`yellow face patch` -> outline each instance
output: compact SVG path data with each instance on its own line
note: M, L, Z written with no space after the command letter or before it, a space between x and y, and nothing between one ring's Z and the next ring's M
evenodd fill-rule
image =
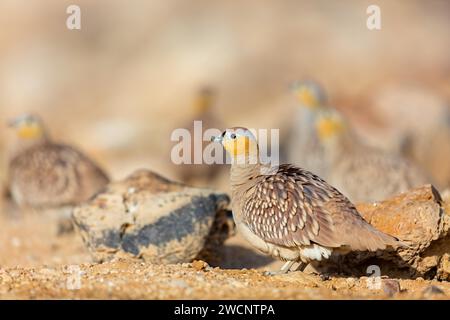
M334 136L341 134L344 130L345 126L342 122L337 119L332 118L328 117L320 118L316 125L316 127L319 137L323 140L327 139Z
M42 128L37 124L25 124L21 126L17 129L17 133L20 138L27 139L33 139L38 138L42 136L43 132Z
M250 151L250 144L251 142L249 138L245 136L241 136L234 139L224 139L222 143L226 151L230 153L230 155L235 156L244 155L248 155Z
M308 89L303 87L298 90L297 96L301 104L309 108L315 109L315 108L319 107L319 102L316 96Z
M204 94L196 98L196 102L195 100L194 108L195 112L200 113L200 114L205 112L209 110L213 103L213 99L210 95Z

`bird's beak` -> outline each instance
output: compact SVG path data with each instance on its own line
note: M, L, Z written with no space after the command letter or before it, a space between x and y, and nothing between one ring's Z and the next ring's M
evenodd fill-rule
M214 135L211 139L212 142L215 142L222 143L223 137L221 136L215 136L214 138Z

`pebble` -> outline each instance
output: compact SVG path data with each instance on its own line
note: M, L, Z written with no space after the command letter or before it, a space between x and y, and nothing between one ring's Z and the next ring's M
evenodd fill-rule
M21 246L22 243L20 239L15 237L14 236L11 240L11 242L12 246L16 247L16 248Z
M185 281L181 280L171 280L169 283L170 286L172 286L180 288L189 288L189 286Z
M195 270L200 271L201 271L209 267L208 263L204 262L206 261L199 260L195 260L192 262L192 266Z
M382 279L382 288L385 293L390 297L391 297L400 292L401 292L400 284L397 280L391 279Z
M422 296L426 298L434 297L438 295L445 296L445 294L443 290L437 286L431 285L427 287L422 291Z

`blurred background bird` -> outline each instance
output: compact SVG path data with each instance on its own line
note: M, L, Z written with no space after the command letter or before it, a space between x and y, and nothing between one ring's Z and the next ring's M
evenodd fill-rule
M380 201L396 194L424 184L432 183L432 179L418 166L401 155L384 151L366 144L356 135L348 122L341 113L334 109L318 110L315 126L321 145L324 149L324 154L329 164L329 173L326 179L334 186L354 202L367 202Z
M328 171L328 165L324 156L323 146L320 144L318 136L314 126L317 110L325 109L327 104L327 97L325 92L319 83L311 80L297 81L291 84L291 91L297 102L297 107L290 123L291 128L285 146L286 161L295 164L320 176L326 176Z
M217 114L216 106L217 96L217 90L210 86L202 86L196 93L191 105L191 116L187 122L181 124L179 128L184 128L188 129L191 137L190 146L191 164L184 164L176 165L175 169L178 180L191 185L208 186L223 171L223 167L219 164L205 164L203 156L201 157L202 164L194 164L194 160L195 146L200 147L202 154L207 146L211 143L210 139L203 140L203 135L207 129L215 129L218 131L225 126ZM202 140L201 143L196 144L195 140L194 126L194 122L200 122L202 127L199 133ZM225 159L225 153L222 158Z
M407 157L413 160L428 170L436 183L436 186L442 189L450 186L450 105L444 98L431 89L419 84L388 84L377 90L376 95L372 98L368 108L375 118L382 124L379 131L369 130L366 137L381 147L386 146L394 147L402 152Z
M13 120L8 124L15 132L8 157L8 188L15 203L21 207L42 208L50 208L77 204L88 199L102 189L109 181L107 174L95 163L85 155L73 147L55 142L50 137L39 116L26 114Z

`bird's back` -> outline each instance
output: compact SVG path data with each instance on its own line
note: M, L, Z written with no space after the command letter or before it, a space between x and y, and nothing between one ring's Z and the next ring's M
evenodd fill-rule
M75 204L86 200L96 193L108 183L109 179L103 170L83 154L77 150L69 146L57 144L47 143L32 147L18 154L10 161L9 178L10 189L14 199L20 205L24 205L34 207L50 207L64 205Z
M330 248L338 248L354 250L365 250L374 251L380 249L385 249L387 245L394 245L398 244L396 239L376 229L362 218L355 207L343 194L323 180L310 172L291 165L282 165L275 174L253 179L255 183L248 191L242 190L241 203L242 219L257 236L270 243L284 247L302 247L316 244Z
M349 197L352 201L363 202L379 201L418 186L432 182L430 178L414 163L398 155L387 153L378 149L372 148L365 146L361 146L352 150L348 150L342 154L342 158L334 160L330 172L329 181L336 187Z

